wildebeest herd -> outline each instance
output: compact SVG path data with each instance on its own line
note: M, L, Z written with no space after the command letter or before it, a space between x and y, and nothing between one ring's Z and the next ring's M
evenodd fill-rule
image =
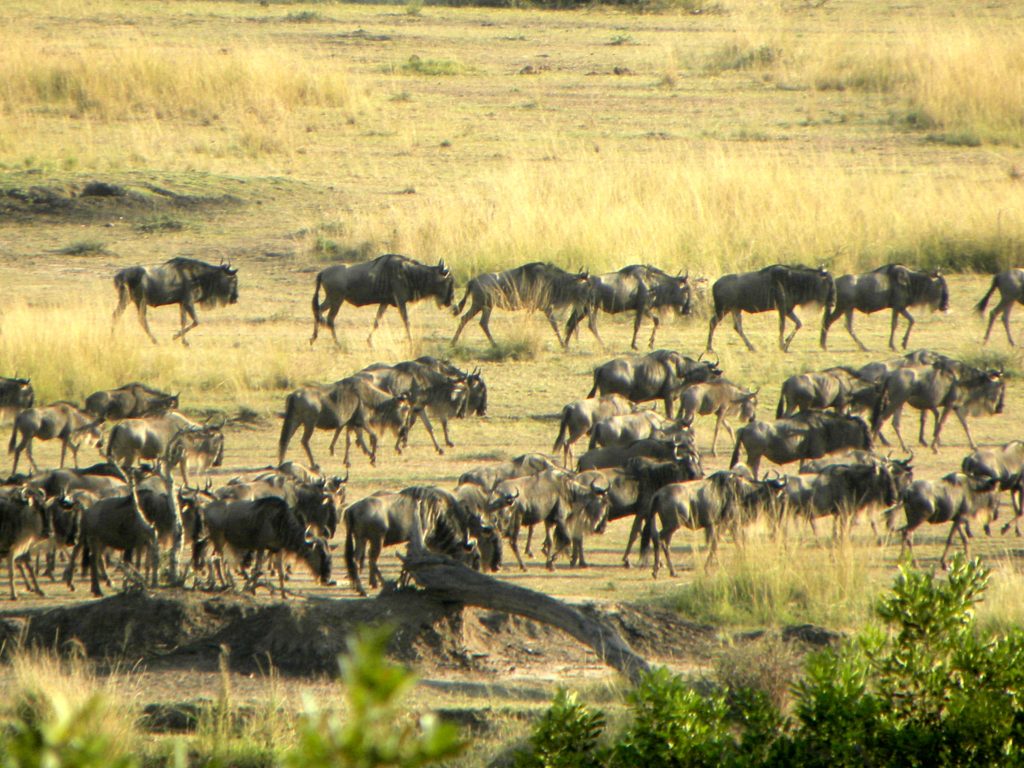
M345 571L354 590L365 596L364 570L372 588L383 581L377 561L384 547L402 543L438 551L480 569L499 570L505 543L524 570L519 538L526 528L525 554L532 555L533 531L542 525L547 569L565 554L570 566L586 567L585 540L622 517L633 521L622 562L628 567L633 546L675 572L669 545L679 527L705 531L710 568L723 530L740 542L745 524L760 518L776 529L789 520L831 518L838 537L861 515L900 535L911 551L913 531L924 523L952 523L942 561L958 533L966 551L972 518L984 509L996 520L1001 492L1009 492L1015 528L1024 511L1024 442L977 450L967 419L1002 412L1006 387L1002 370L982 370L934 351L922 350L860 367L842 366L795 375L783 381L773 421L756 418L760 392L727 380L718 360L653 347L662 312L691 313L691 278L642 264L595 276L537 262L472 278L457 304L454 277L443 260L433 267L395 253L359 265L327 267L315 277L312 345L324 325L338 344L334 322L343 304L378 306L368 344L388 306L395 306L411 339L406 305L430 297L460 316L452 344L475 316L490 343L492 310L542 310L564 349L585 322L599 343L598 313L633 313L632 348L645 318L652 322L648 353L614 358L594 368L590 394L563 407L551 454L531 453L464 473L452 490L425 484L345 502L352 441L375 464L382 438L401 454L416 423L422 423L438 453L445 453L433 426L439 423L446 447L452 446L451 421L487 414L488 389L480 370L466 371L435 357L368 366L334 383L302 386L286 397L275 467L249 479L236 478L217 488L199 478L224 461L224 423L195 422L179 411L179 396L135 382L88 396L82 408L64 400L38 408L28 378L0 379L0 413L12 417L12 475L0 488L0 551L8 565L10 598L16 598L15 569L30 590L41 593L36 569L74 589L76 568L88 569L93 595L116 568L127 582L157 585L163 561L169 581L213 588L266 585L263 562L271 562L282 597L291 560L304 564L321 584L332 584L332 538L343 535ZM728 314L747 349L754 350L742 327L742 313L776 311L779 318L779 347L787 352L802 324L794 310L809 304L823 308L820 347L840 316L858 347L866 349L853 330L854 313L891 312L889 346L895 350L899 317L909 322L900 344L906 350L914 321L909 308L948 309L949 293L944 276L892 263L861 275L832 276L826 269L779 265L720 278L712 285L707 355L717 326ZM195 309L238 302L238 273L233 267L175 257L161 266L124 268L113 278L118 295L115 322L131 300L148 337L147 308L177 304L181 315L180 340L199 323ZM935 451L949 414L957 415L973 451L958 471L935 480L913 479L913 457L899 428L904 408L920 411L919 442ZM1001 315L1010 344L1009 311L1024 300L1024 269L998 274L976 308L980 314L998 289L1001 300L990 313L985 339ZM706 474L693 432L696 416L714 416L713 456L723 425L732 441L730 468ZM318 429L331 432L330 454L345 432L344 477L323 473L310 444ZM32 454L33 440L61 440L60 467L41 471ZM888 422L905 458L876 452ZM106 461L79 469L79 449L86 444L100 449ZM288 448L299 431L307 466L286 460ZM799 472L760 471L763 459ZM17 472L23 453L32 473ZM558 312L568 315L562 331Z

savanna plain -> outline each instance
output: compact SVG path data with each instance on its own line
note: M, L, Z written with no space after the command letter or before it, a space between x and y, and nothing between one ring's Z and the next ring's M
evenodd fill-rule
M458 298L473 275L538 260L597 273L640 262L687 274L698 287L691 317L665 317L656 344L696 357L706 343L708 286L722 274L778 263L823 264L838 275L895 261L946 271L952 296L948 315L920 312L910 343L1008 372L1005 414L971 422L979 445L997 445L1020 437L1024 363L998 329L982 348L983 321L972 310L996 272L1024 262L1024 5L1012 2L710 2L562 9L223 1L7 0L0 16L0 374L31 377L39 402L71 400L136 379L178 394L187 415L228 417L226 459L210 476L216 485L274 464L284 396L306 381L333 382L371 363L433 354L482 371L489 388L489 416L453 422L455 447L438 456L419 427L401 457L385 448L376 467L355 456L347 499L424 482L451 487L465 470L552 446L562 404L587 395L594 366L629 349L630 322L602 316L603 350L585 329L569 351L561 350L543 316L495 312L493 349L474 321L453 348L454 317L429 301L411 306L412 343L390 309L371 349L365 343L375 310L344 307L338 318L340 349L326 335L311 346L313 282L319 269L394 252L452 267ZM872 622L871 604L895 577L899 546L878 547L865 521L839 544L796 526L783 538L755 527L743 548L726 539L718 568L706 573L698 534L676 537L677 579L620 565L628 521L587 542L589 570L505 567L497 578L627 617L647 658L699 679L763 669L783 691L804 645L780 640L786 628L806 624L851 633ZM325 669L278 670L277 653L294 661L318 631L334 654L349 627L326 629L313 616L328 601L360 601L345 582L322 588L295 569L289 631L273 625L261 662L227 663L231 651L210 651L133 655L132 632L159 614L132 616L130 600L89 625L110 635L102 658L67 660L7 643L10 661L0 671L8 690L41 685L70 697L101 688L109 693L112 737L157 759L174 739L138 724L145 705L221 702L249 713L237 723L203 717L184 738L194 754L216 754L224 764L271 764L306 696L342 702ZM413 710L441 709L476 728L461 764L479 766L526 733L530 714L564 684L614 711L623 685L593 654L551 629L470 612L402 646L422 680L408 702ZM857 333L873 351L862 353L837 323L827 353L817 346L820 313L809 311L788 355L777 350L775 315L751 316L744 324L759 352L749 354L726 321L715 335L720 366L732 381L759 390L759 415L773 414L781 380L794 373L887 358L888 316L857 317ZM150 310L159 346L148 341L130 309L112 332L113 271L178 256L229 263L240 271L239 303L204 311L187 349L170 339L179 319L174 308ZM994 570L979 616L992 627L1020 625L1023 546L1013 534L984 537L978 525L972 547ZM73 594L57 583L0 609L10 627L55 608L89 607L85 583ZM278 598L174 593L186 618L266 609ZM957 468L969 445L952 418L939 451L915 450L915 477L934 479ZM918 533L920 565L936 568L945 528ZM720 438L718 456L704 455L706 470L726 467L732 445ZM329 471L342 473L320 433L313 449ZM56 446L41 443L35 451L42 466L56 466ZM697 421L698 446L710 449L711 422ZM386 577L398 578L399 562L391 552L381 559ZM377 617L402 622L401 608L384 606Z

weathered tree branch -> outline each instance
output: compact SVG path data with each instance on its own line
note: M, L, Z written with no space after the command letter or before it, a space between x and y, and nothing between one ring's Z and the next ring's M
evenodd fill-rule
M650 665L632 650L616 631L600 620L585 615L574 607L547 595L514 585L508 584L473 570L449 558L424 551L404 557L404 574L433 596L446 600L517 615L557 627L592 649L601 660L623 674L635 685Z

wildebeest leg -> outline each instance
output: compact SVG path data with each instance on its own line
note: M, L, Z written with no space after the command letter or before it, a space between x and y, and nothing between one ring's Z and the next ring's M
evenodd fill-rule
M640 514L635 514L633 523L629 535L623 557L623 565L627 568L631 567L629 559L632 547L642 530L645 521ZM655 523L652 519L651 523L652 527L652 537L656 530Z
M374 538L369 543L369 582L371 589L383 585L383 576L379 568L378 562L383 543L382 538Z
M119 290L119 300L112 316L112 322L111 335L113 335L116 329L116 326L127 306L129 299L129 290Z
M1008 301L1001 299L997 306L993 308L989 315L989 319L983 340L983 344L987 343L997 316L1002 315L1002 320L1010 345L1014 347L1014 342L1010 331L1009 318L1010 312L1013 306L1013 300Z
M447 446L451 447L455 447L454 443L451 439L449 433L449 427L447 419L442 419L441 422L446 444Z
M746 336L743 330L741 313L738 309L732 312L734 328L746 345L749 351L754 352L755 348Z
M637 344L637 337L642 322L643 314L643 308L638 308L635 314L633 332L631 342L631 349L638 349ZM653 332L652 334L651 346L653 349Z
M589 312L588 321L588 327L602 348L606 346L598 331L597 320L598 311L596 307ZM567 332L566 337L566 348L568 345L569 337ZM633 348L636 348L635 343L636 334L634 333Z
M431 423L425 411L421 411L418 415L422 420L425 427L431 439L438 454L444 455L444 451L440 446L437 440ZM445 434L447 445L453 445L447 439L447 434Z
M331 306L326 316L326 323L331 333L333 341L336 347L340 349L341 345L336 334L335 319L341 308L341 304L340 303Z
M844 323L848 333L862 351L869 351L867 348L856 335L853 329L854 310L852 308L845 313L845 319Z
M705 528L705 540L706 544L709 548L709 553L704 566L705 572L709 571L713 563L717 561L718 535L713 522L708 522Z
M954 533L959 533L963 546L965 558L969 558L969 541L964 530L964 522L960 517L956 517L950 530L942 556L940 560L940 564L943 570L948 570L947 556L952 543Z
M563 349L567 349L567 340L563 341L553 310L549 307L543 310L546 317L555 333L559 343Z
M138 316L140 323L151 340L154 344L158 344L158 340L152 332L148 323L147 314L147 303L143 300L137 304Z
M1006 308L1003 313L1003 317L1002 321L1005 329L1008 340L1011 346L1015 346L1015 343L1012 337L1010 326L1010 313L1013 307L1012 301Z
M675 530L668 529L661 532L660 537L661 548L664 554L667 567L671 577L676 577L677 573L671 558L671 541Z
M32 562L29 555L25 553L17 562L24 581L28 590L41 596L45 596L38 582Z
M914 319L905 308L893 311L893 315L892 332L894 333L897 321L897 312L908 320L908 326L902 340L902 350L907 348L912 328L915 322ZM895 347L892 346L892 334L891 332L890 345L895 351Z
M329 445L329 455L333 456L335 453L335 449L338 438L339 439L340 435L343 430L343 427L338 427L335 431L332 437L332 439Z
M319 468L313 456L310 445L310 441L315 428L315 423L310 423L305 425L304 424L303 433L300 442L305 451L310 463L310 467L314 469L319 469Z
M654 349L655 337L660 325L660 319L656 312L648 312L647 316L649 317L652 323L652 332L649 341L649 349ZM636 348L634 344L634 349Z
M525 554L529 557L533 557L532 548L532 538L535 526L536 525L528 525L528 531L527 538L525 546Z
M15 567L14 562L14 556L12 552L9 552L6 558L9 572L9 596L12 601L17 599L14 571Z
M712 343L714 332L717 326L722 321L722 316L716 313L711 316L709 323L709 327L708 338L706 347L706 351L709 352L713 351L712 347Z
M953 408L963 428L968 440L970 448L977 451L977 447L970 432L967 421L966 415L960 408ZM939 427L937 426L935 438L935 443L937 446L939 437L938 435Z
M34 459L32 451L33 441L30 437L26 443L25 448L25 452L28 459L32 468L33 473L38 472L38 466Z
M181 339L183 345L187 347L189 344L185 336L192 329L198 326L199 322L193 305L190 300L186 301L184 299L180 305L180 317L181 329L173 335L173 339ZM191 317L191 322L187 324L186 319Z
M371 349L373 346L372 338L379 325L381 319L386 311L388 304L383 303L379 305L370 333L367 338L367 344Z
M479 306L474 305L470 309L460 320L458 327L450 343L454 345L457 341L465 327L474 316L481 311Z
M785 352L788 350L795 336L802 326L801 321L791 308L784 313L780 313L780 348ZM790 333L783 342L783 337L785 326L785 321L787 317L792 320L795 325L794 329Z
M724 408L720 408L717 413L711 449L711 456L717 456L717 443L720 427L724 424L729 435L731 441L735 442L735 433L729 424L725 421L724 414Z
M519 530L519 526L515 526L511 530L507 537L509 544L518 563L521 571L525 572L526 570L525 565L521 556L518 545Z
M827 336L831 327L838 318L843 314L841 311L837 311L833 308L833 312L827 312L823 319L819 342L822 349L827 351Z
M902 404L892 413L891 422L893 429L896 434L902 449L904 453L908 452L900 431L900 424L902 412Z

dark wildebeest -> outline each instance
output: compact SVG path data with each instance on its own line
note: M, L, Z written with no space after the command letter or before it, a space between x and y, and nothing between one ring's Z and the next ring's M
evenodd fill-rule
M643 457L664 461L674 461L678 462L699 461L699 456L693 443L692 435L679 431L672 439L648 438L635 441L627 445L596 448L582 454L577 465L577 471L622 467L632 458Z
M596 367L593 374L594 384L587 398L597 395L619 394L634 402L643 402L661 399L664 403L666 416L673 417L675 399L682 388L690 384L713 380L722 373L717 364L688 358L675 351L663 349L645 355L615 358Z
M331 385L308 385L293 392L287 397L279 444L278 463L282 465L289 442L299 428L303 429L301 443L313 469L319 468L311 452L310 441L315 429L330 430L335 433L330 446L331 455L341 430L346 430L346 444L344 464L348 466L352 430L356 431L360 448L375 462L377 437L376 428L397 433L396 451L401 453L401 442L405 435L413 409L406 395L393 396L358 376L340 380ZM364 431L370 434L371 446L367 446L363 438Z
M777 420L772 423L756 420L737 430L735 447L730 462L731 467L739 463L740 449L746 449L746 463L756 477L762 456L779 465L797 461L820 458L829 453L851 448L870 449L872 445L870 430L865 422L857 417L820 412L808 411L789 418Z
M344 553L347 572L353 588L361 595L367 595L359 576L359 566L369 545L369 580L371 588L383 583L383 576L379 569L378 560L383 547L408 542L413 549L434 549L459 559L478 550L478 536L491 530L475 515L470 514L454 495L447 491L433 486L413 486L396 493L379 491L350 505L343 514L347 530Z
M909 550L915 568L917 564L913 554L913 532L923 523L939 524L953 522L940 562L943 569L947 567L946 557L951 546L954 534L959 533L963 545L965 557L969 557L969 520L982 509L993 510L997 503L997 487L995 481L975 479L959 473L952 473L935 482L924 480L913 481L903 492L901 498L906 524L898 529L902 536L901 556L904 550ZM895 518L899 505L886 511L889 531L895 529Z
M568 466L573 457L572 448L573 444L590 431L596 423L618 415L630 413L636 410L636 404L621 395L611 394L574 401L562 408L558 435L552 449L553 453L562 452L564 465Z
M286 554L297 557L304 562L319 583L328 586L334 583L331 579L331 551L326 541L313 535L308 526L304 526L285 500L273 495L252 500L228 502L218 500L207 504L204 511L205 523L214 552L214 567L210 570L211 580L216 573L222 584L234 586L230 568L224 566L223 559L228 549L241 553L256 553L257 557L248 578L247 590L256 591L264 553L270 553L275 557L281 596L287 598L284 582L285 570L283 559Z
M684 387L681 393L677 421L683 424L691 424L696 415L715 415L716 419L711 449L711 456L717 455L717 443L720 427L724 425L731 441L735 439L734 431L726 420L726 416L738 416L743 422L750 422L756 418L757 399L758 390L748 391L723 378L694 384Z
M7 562L9 573L10 600L17 600L15 584L15 565L21 573L27 589L38 594L43 595L28 553L32 545L48 538L51 532L50 520L44 505L43 493L36 489L18 488L0 498L0 556Z
M870 411L877 399L879 389L876 384L861 378L857 370L840 365L823 371L798 374L787 378L782 385L775 418L791 417L794 413L810 410L834 409L841 414L853 411Z
M597 328L597 310L612 314L633 311L635 315L631 347L637 350L637 335L644 316L654 323L648 347L653 349L655 337L660 321L658 309L671 308L681 315L690 314L690 289L687 276L672 276L657 268L649 265L631 265L614 272L589 277L593 292L594 307L589 311L588 327L600 344L604 345ZM574 307L569 317L565 331L566 348L574 332L578 334L578 329L585 312Z
M77 458L79 446L82 441L102 448L102 419L96 419L70 403L61 401L42 408L29 408L16 415L7 451L14 454L13 474L17 473L17 466L22 450L26 452L33 471L38 469L32 453L32 443L34 439L46 440L60 439L62 444L60 462L63 468L67 449L71 447L74 464L78 466Z
M655 555L652 575L656 578L660 567L660 554L664 552L671 576L675 574L669 549L673 533L681 526L692 530L703 529L709 550L704 569L709 570L717 555L720 528L724 525L732 526L735 539L740 540L743 526L757 518L763 510L769 510L773 516L782 499L786 480L779 478L756 480L744 469L717 471L705 479L694 482L673 483L660 488L638 514L642 518L643 528L640 546L642 559L653 545Z
M839 317L845 315L845 324L847 331L863 352L868 350L853 331L853 315L855 310L868 315L886 309L891 309L891 323L889 347L895 350L895 333L901 314L909 323L902 341L902 348L906 349L914 320L908 311L908 307L925 305L942 312L948 311L949 293L945 279L939 271L927 271L915 270L899 264L889 264L859 275L846 275L836 278L836 301L834 309L826 317L822 326L820 343L823 349L827 349L827 335L830 328Z
M931 448L937 450L942 427L950 412L955 413L964 430L971 448L977 449L967 423L967 416L1002 413L1005 395L1006 383L1000 370L980 371L951 361L941 361L932 367L906 367L898 369L885 377L879 398L872 413L872 432L877 435L883 424L889 417L904 452L906 448L899 429L902 410L905 404L922 411L918 440L924 445L928 445L924 438L924 411L932 413L936 419Z
M315 343L321 324L329 327L335 343L340 347L335 330L335 318L344 302L359 307L375 304L379 305L367 343L372 347L372 338L388 306L397 307L410 343L411 338L406 305L410 303L433 296L439 306L450 307L454 299L454 278L442 258L436 266L429 266L405 256L391 253L382 255L371 261L350 266L335 265L322 270L317 276L312 305L314 320L314 330L309 344ZM321 285L325 292L324 302L318 301Z
M638 440L654 437L671 440L676 433L682 433L689 437L690 433L689 428L650 410L641 410L636 412L611 417L595 424L592 429L588 449L602 447L628 445Z
M826 467L811 479L809 503L803 511L807 514L813 534L817 536L816 517L832 516L835 522L834 533L837 538L846 534L857 515L866 508L881 506L886 509L896 503L900 493L912 480L912 471L908 465L899 465L883 460L870 464L834 464Z
M726 314L732 314L735 329L750 351L756 350L743 331L741 312L757 313L775 310L779 315L779 346L785 352L802 325L794 311L795 307L813 303L824 305L823 323L835 303L836 289L832 275L823 268L814 269L802 266L773 265L754 272L724 275L715 282L712 289L714 310L710 320L707 348L711 352L714 331ZM785 325L787 317L795 324L793 331L785 338Z
M34 392L29 379L0 377L0 418L9 414L15 414L19 411L30 408L34 405Z
M170 410L176 410L179 406L178 395L172 395L152 388L138 382L131 382L115 389L94 392L86 399L84 410L92 414L97 418L109 420L118 420L130 418L140 418L161 413Z
M460 321L451 343L455 344L469 321L480 313L480 325L491 344L497 346L489 327L489 320L493 309L518 310L541 310L545 314L561 345L565 348L567 340L563 341L554 313L558 309L569 306L582 313L589 312L593 301L593 293L587 272L570 273L554 265L541 262L532 262L509 270L479 275L469 280L464 297L453 309L455 316L461 313L468 299L472 296L472 304Z
M994 276L990 288L975 307L978 314L984 313L988 302L994 291L999 290L1000 300L990 313L983 343L987 343L995 320L998 315L1002 315L1002 320L1010 346L1015 346L1010 327L1010 314L1015 304L1024 302L1024 269L1014 268L1000 273Z
M996 448L983 448L975 451L964 458L961 467L963 473L980 482L993 481L997 486L999 491L1010 491L1014 519L1004 525L1001 532L1005 533L1013 524L1019 526L1019 521L1024 512L1024 455L1024 441L1014 440ZM991 519L998 519L998 503ZM1020 530L1018 526L1015 531L1020 535ZM988 524L985 532L990 533Z
M115 324L131 300L136 306L140 323L155 345L157 341L148 324L146 308L176 304L180 307L181 328L172 336L188 346L185 335L199 324L195 309L196 303L204 308L236 303L238 299L238 283L237 270L227 265L213 265L197 260L178 257L169 260L162 265L150 267L136 266L120 270L115 274L114 283L118 292L119 302L114 312L113 319Z

